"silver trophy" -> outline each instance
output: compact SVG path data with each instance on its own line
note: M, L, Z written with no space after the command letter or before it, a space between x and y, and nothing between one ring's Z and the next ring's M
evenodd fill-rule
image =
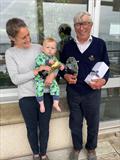
M72 74L75 75L73 74L78 75L78 64L75 58L73 57L69 57L66 62L65 69L66 73L71 74Z

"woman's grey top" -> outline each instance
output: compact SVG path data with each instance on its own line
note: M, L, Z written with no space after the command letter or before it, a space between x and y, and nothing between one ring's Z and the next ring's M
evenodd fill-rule
M8 72L13 83L18 86L18 95L19 99L25 97L35 96L35 92L34 77L35 77L33 71L33 70L35 66L35 59L41 51L41 46L37 44L31 44L31 47L29 48L22 48L12 47L7 50L5 54L6 64Z

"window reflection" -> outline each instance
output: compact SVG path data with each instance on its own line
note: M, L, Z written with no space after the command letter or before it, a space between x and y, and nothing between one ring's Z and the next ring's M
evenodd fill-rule
M30 31L31 37L33 43L42 43L44 36L53 36L59 43L60 39L58 32L58 27L63 23L68 23L72 28L73 26L73 17L76 13L77 12L81 10L87 10L87 0L42 0L23 0L19 1L15 0L1 0L0 3L1 8L0 17L1 17L0 22L0 38L1 36L0 43L0 88L9 88L14 87L14 86L10 80L9 76L7 72L5 63L5 59L4 55L6 50L10 47L10 45L8 37L6 33L5 27L7 20L13 17L17 17L23 19L26 23L28 26ZM70 13L71 14L66 14L66 13ZM74 35L73 31L72 34Z
M120 50L110 50L109 52L108 50L110 63L111 64L110 67L110 77L119 77L120 75Z
M99 24L100 31L99 29L99 37L105 40L107 45L108 53L110 61L110 77L120 77L120 20L119 22L120 16L120 5L119 5L117 0L113 0L109 1L102 0L101 3L100 26ZM102 98L100 112L100 120L102 121L115 120L120 119L120 87L116 88L110 88L102 89Z
M100 117L101 121L111 120L120 119L120 87L116 87L118 88L112 88L102 89L102 98L100 110Z
M110 72L111 72L110 76L113 77L119 77L120 75L120 19L120 5L119 5L117 0L108 1L102 0L101 3L101 9L100 22L100 26L99 37L100 37L106 41L108 51L109 55L110 63L111 61Z
M44 35L45 37L50 36L52 36L58 40L59 42L60 38L58 33L58 29L61 24L66 23L71 26L72 30L71 34L72 34L73 38L75 35L73 27L73 18L75 14L81 10L86 10L86 5L84 4L80 4L64 3L53 3L43 2L43 13L44 29ZM69 14L66 14L67 13Z
M5 59L4 55L7 48L8 49L10 46L9 40L7 35L6 32L5 28L7 20L13 17L15 17L22 18L28 25L30 30L31 36L32 41L34 42L38 42L38 36L37 21L37 17L36 10L37 12L36 5L36 0L30 0L30 3L28 3L28 0L23 0L19 1L15 0L1 0L0 3L0 10L1 8L0 17L0 88L9 88L14 86L11 81L7 72L5 63ZM28 7L25 7L26 6Z

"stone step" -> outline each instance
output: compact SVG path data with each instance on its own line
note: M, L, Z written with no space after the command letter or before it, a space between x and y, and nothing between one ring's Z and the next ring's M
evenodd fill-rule
M20 156L23 156L31 154L31 150L29 145L28 142L26 134L26 128L24 123L18 123L20 124L16 124L6 125L0 126L0 144L1 142L0 149L0 160L12 158ZM50 151L52 151L56 149L61 149L66 147L70 147L72 143L71 144L71 139L70 132L68 126L68 117L64 117L60 118L52 118L50 124L50 136L49 140L48 149Z
M5 125L0 127L0 160L4 160L13 159L16 157L24 157L32 154L30 147L27 140L25 124L23 123L18 123L20 124ZM63 155L65 154L64 158L66 158L63 160L67 160L69 153L67 153L71 150L63 150L63 149L72 147L71 135L70 132L68 122L68 117L61 117L57 118L52 118L50 124L50 136L48 146L48 152L50 155L50 156L54 155L53 156L52 160L62 160L63 158L62 159L54 158L55 156L55 152L57 157L57 151L63 151L64 154L61 155ZM103 150L105 155L107 153L112 151L113 153L113 148L109 147L112 146L107 142L100 142L97 149L98 155L102 154ZM109 140L111 136L116 135L112 133L108 135L104 134L103 136L100 130L99 135L99 141L106 138L106 136ZM118 140L116 140L116 145L118 142L118 146L114 147L117 150L119 150L119 155L120 153L120 143L120 139ZM86 137L86 126L85 124L83 130L84 139L84 143L85 145ZM83 150L80 155L80 157L84 158L85 156L85 150ZM31 158L31 156L30 156L26 158ZM105 145L105 150L104 148ZM23 160L25 159L20 159ZM116 160L118 159L113 159Z
M99 160L118 160L120 159L120 155L119 154L112 145L109 141L103 141L98 143L98 149L97 147L96 152L98 159ZM71 148L63 148L65 149L50 151L49 150L48 155L50 159L51 160L69 160L69 153L71 152ZM79 159L77 160L87 160L86 150L84 149L80 152L79 157ZM12 160L32 160L32 156L30 155L28 156L22 157L11 159Z

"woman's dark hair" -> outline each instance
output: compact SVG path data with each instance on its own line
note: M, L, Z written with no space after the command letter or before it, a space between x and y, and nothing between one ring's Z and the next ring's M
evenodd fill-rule
M27 26L23 20L18 18L11 18L13 19L9 19L6 24L6 31L9 37L15 38L19 31L21 27L27 27ZM11 40L11 46L14 46L14 41Z

